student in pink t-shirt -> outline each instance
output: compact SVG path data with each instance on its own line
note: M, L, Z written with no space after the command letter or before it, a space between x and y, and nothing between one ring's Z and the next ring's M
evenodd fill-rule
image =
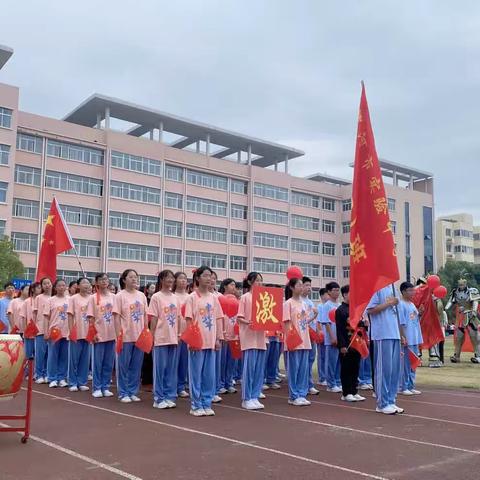
M96 293L90 297L87 309L87 316L90 324L94 325L97 332L93 346L93 371L92 394L93 398L110 397L114 395L109 389L112 378L113 369L115 358L115 344L116 334L113 313L113 309L115 302L115 295L109 290L109 279L107 273L98 273L95 278Z
M39 282L35 282L29 285L28 297L23 304L20 314L22 323L26 326L31 322L35 322L35 314L34 310L36 297L41 294L42 290L41 286ZM35 353L35 338L24 338L25 354L27 359L33 358ZM43 381L38 383L44 383Z
M137 395L140 388L141 371L144 353L134 345L143 329L148 327L146 311L147 307L147 301L145 295L138 290L138 273L132 269L127 269L122 274L119 280L121 290L116 296L113 311L117 338L123 332L123 347L118 357L118 370L117 374L118 394L121 403L137 402L141 400Z
M177 350L177 393L180 398L189 398L189 393L185 390L188 383L188 347L186 343L179 339ZM175 281L172 290L180 301L180 312L188 297L189 295L187 291L188 281L186 274L183 272L175 272ZM186 323L185 319L180 313L179 336L183 333L186 327Z
M86 278L81 278L76 281L75 290L78 292L69 297L68 317L69 327L69 333L75 327L77 334L77 342L70 341L69 362L69 391L73 392L90 390L87 385L90 355L90 346L86 339L89 323L87 313L88 304L91 296L89 292L91 285L90 281ZM73 293L73 288L70 283L69 291Z
M312 403L306 399L309 387L309 365L308 361L311 347L311 343L308 329L309 321L307 307L302 299L303 290L303 284L301 279L296 278L290 280L287 285L285 292L286 300L284 304L284 312L283 316L285 335L287 336L290 329L294 327L302 338L302 343L293 350L288 350L287 341L284 346L287 352L288 370L287 369L289 392L289 398L288 403L295 406L306 406Z
M45 326L44 310L52 295L53 286L51 281L48 277L44 277L40 281L42 292L35 298L34 305L34 318L38 331L35 341L35 371L36 383L40 384L44 383L48 383L47 370L48 351L47 346L47 338L44 336Z
M244 282L244 288L247 292L241 296L237 318L239 326L241 349L243 353L242 394L242 407L248 410L264 409L264 405L259 402L260 397L264 380L266 348L266 339L264 331L251 330L250 326L251 322L252 298L251 288L255 285L260 285L264 282L261 274L257 272L250 272Z
M68 308L67 285L63 279L57 279L53 286L54 290L54 294L44 306L43 314L45 319L44 338L49 341L48 348L47 373L50 388L63 387L68 386L67 380L68 368L68 343L67 339L69 331L67 314ZM60 330L61 334L61 338L56 341L50 339L51 332L54 327Z
M195 280L197 289L187 298L185 316L187 323L194 322L199 326L202 337L203 345L201 350L189 350L189 371L191 406L190 414L194 416L212 416L216 414L211 407L212 401L215 395L216 386L215 367L215 350L220 348L220 341L223 337L223 313L217 298L209 289L212 279L212 270L206 266L202 266L196 270Z
M20 291L18 295L9 303L7 310L7 316L9 320L11 331L15 329L19 333L23 334L25 327L25 320L22 316L21 313L24 303L28 297L29 285L25 285Z
M153 369L154 381L153 379L154 408L163 409L176 407L177 389L177 351L180 316L180 302L178 298L172 291L175 279L172 270L164 270L158 274L157 291L152 297L148 309L151 325L151 331L154 336Z

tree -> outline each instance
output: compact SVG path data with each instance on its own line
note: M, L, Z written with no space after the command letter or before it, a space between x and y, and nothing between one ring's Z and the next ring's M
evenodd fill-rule
M8 281L9 281L13 278L23 278L25 269L18 255L13 248L13 244L9 238L5 236L6 237L0 238L0 288L3 289L3 285Z
M438 275L440 276L441 282L447 289L449 293L457 286L457 283L460 278L465 278L468 282L469 286L479 288L480 280L480 266L462 261L454 261L450 260L439 270Z

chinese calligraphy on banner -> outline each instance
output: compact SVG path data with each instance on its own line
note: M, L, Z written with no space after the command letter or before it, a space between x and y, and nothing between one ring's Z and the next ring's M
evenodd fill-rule
M252 290L252 322L250 328L254 330L276 331L283 329L283 292L282 288L272 287L254 286Z

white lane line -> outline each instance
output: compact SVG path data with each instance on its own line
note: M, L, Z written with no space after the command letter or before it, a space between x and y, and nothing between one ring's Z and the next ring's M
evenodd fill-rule
M479 390L473 389L467 393L468 392L462 393L453 392L441 390L436 390L422 389L423 392L429 394L436 394L445 395L456 396L474 399L479 399L480 401L480 388L479 386Z
M259 445L254 443L242 441L236 439L176 425L136 415L129 414L115 410L90 404L68 399L40 391L34 390L35 393L50 397L70 403L129 418L139 420L185 432L225 441L237 445L248 447L254 449L297 460L307 463L325 467L335 470L344 472L375 480L390 480L390 479L376 475L360 471L325 462L279 450Z
M126 479L131 480L142 480L142 478L101 462L70 449L61 446L57 444L41 438L34 435L30 435L29 439L59 451L72 457L79 459L92 465L93 467L102 469L108 471ZM3 427L8 427L10 426L5 424L1 423L0 424Z
M402 397L402 401L409 403L421 404L437 406L446 407L451 407L460 409L475 410L480 410L480 405L479 407L471 406L467 406L451 404L441 403L422 401L407 399Z

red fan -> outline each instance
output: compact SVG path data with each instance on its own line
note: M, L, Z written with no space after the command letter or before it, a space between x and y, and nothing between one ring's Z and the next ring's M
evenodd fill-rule
M292 326L293 327L290 327L286 336L285 342L288 350L289 351L295 350L298 346L302 344L303 342L302 338L296 328Z
M78 334L76 325L75 322L70 330L69 336L69 340L73 342L77 342L78 338Z
M224 314L231 318L238 314L239 302L235 296L231 294L226 294L228 295L223 295L218 298Z
M184 332L181 336L181 340L188 344L189 348L192 350L201 350L203 345L203 341L201 332L199 326L197 322L190 322Z
M319 338L319 336L317 332L311 327L309 327L309 334L311 342L316 343L320 343Z
M17 325L14 325L13 329L11 330L11 334L17 334L21 331L20 330Z
M239 340L234 340L228 342L232 358L236 360L241 358L242 354L240 342Z
M30 339L35 337L39 332L39 331L36 325L32 319L30 319L24 331L24 337Z
M140 334L135 344L135 346L141 350L145 353L150 353L153 347L154 340L151 332L148 328L144 328Z
M122 330L116 340L116 353L119 355L123 348L123 332Z
M97 331L94 324L90 323L89 326L85 340L89 343L93 343L97 334Z
M61 330L57 327L53 327L50 329L49 338L51 340L55 343L58 341L62 338L62 334Z
M408 350L408 354L410 362L411 368L412 370L416 370L422 363L422 362L421 358L416 355L409 347Z

